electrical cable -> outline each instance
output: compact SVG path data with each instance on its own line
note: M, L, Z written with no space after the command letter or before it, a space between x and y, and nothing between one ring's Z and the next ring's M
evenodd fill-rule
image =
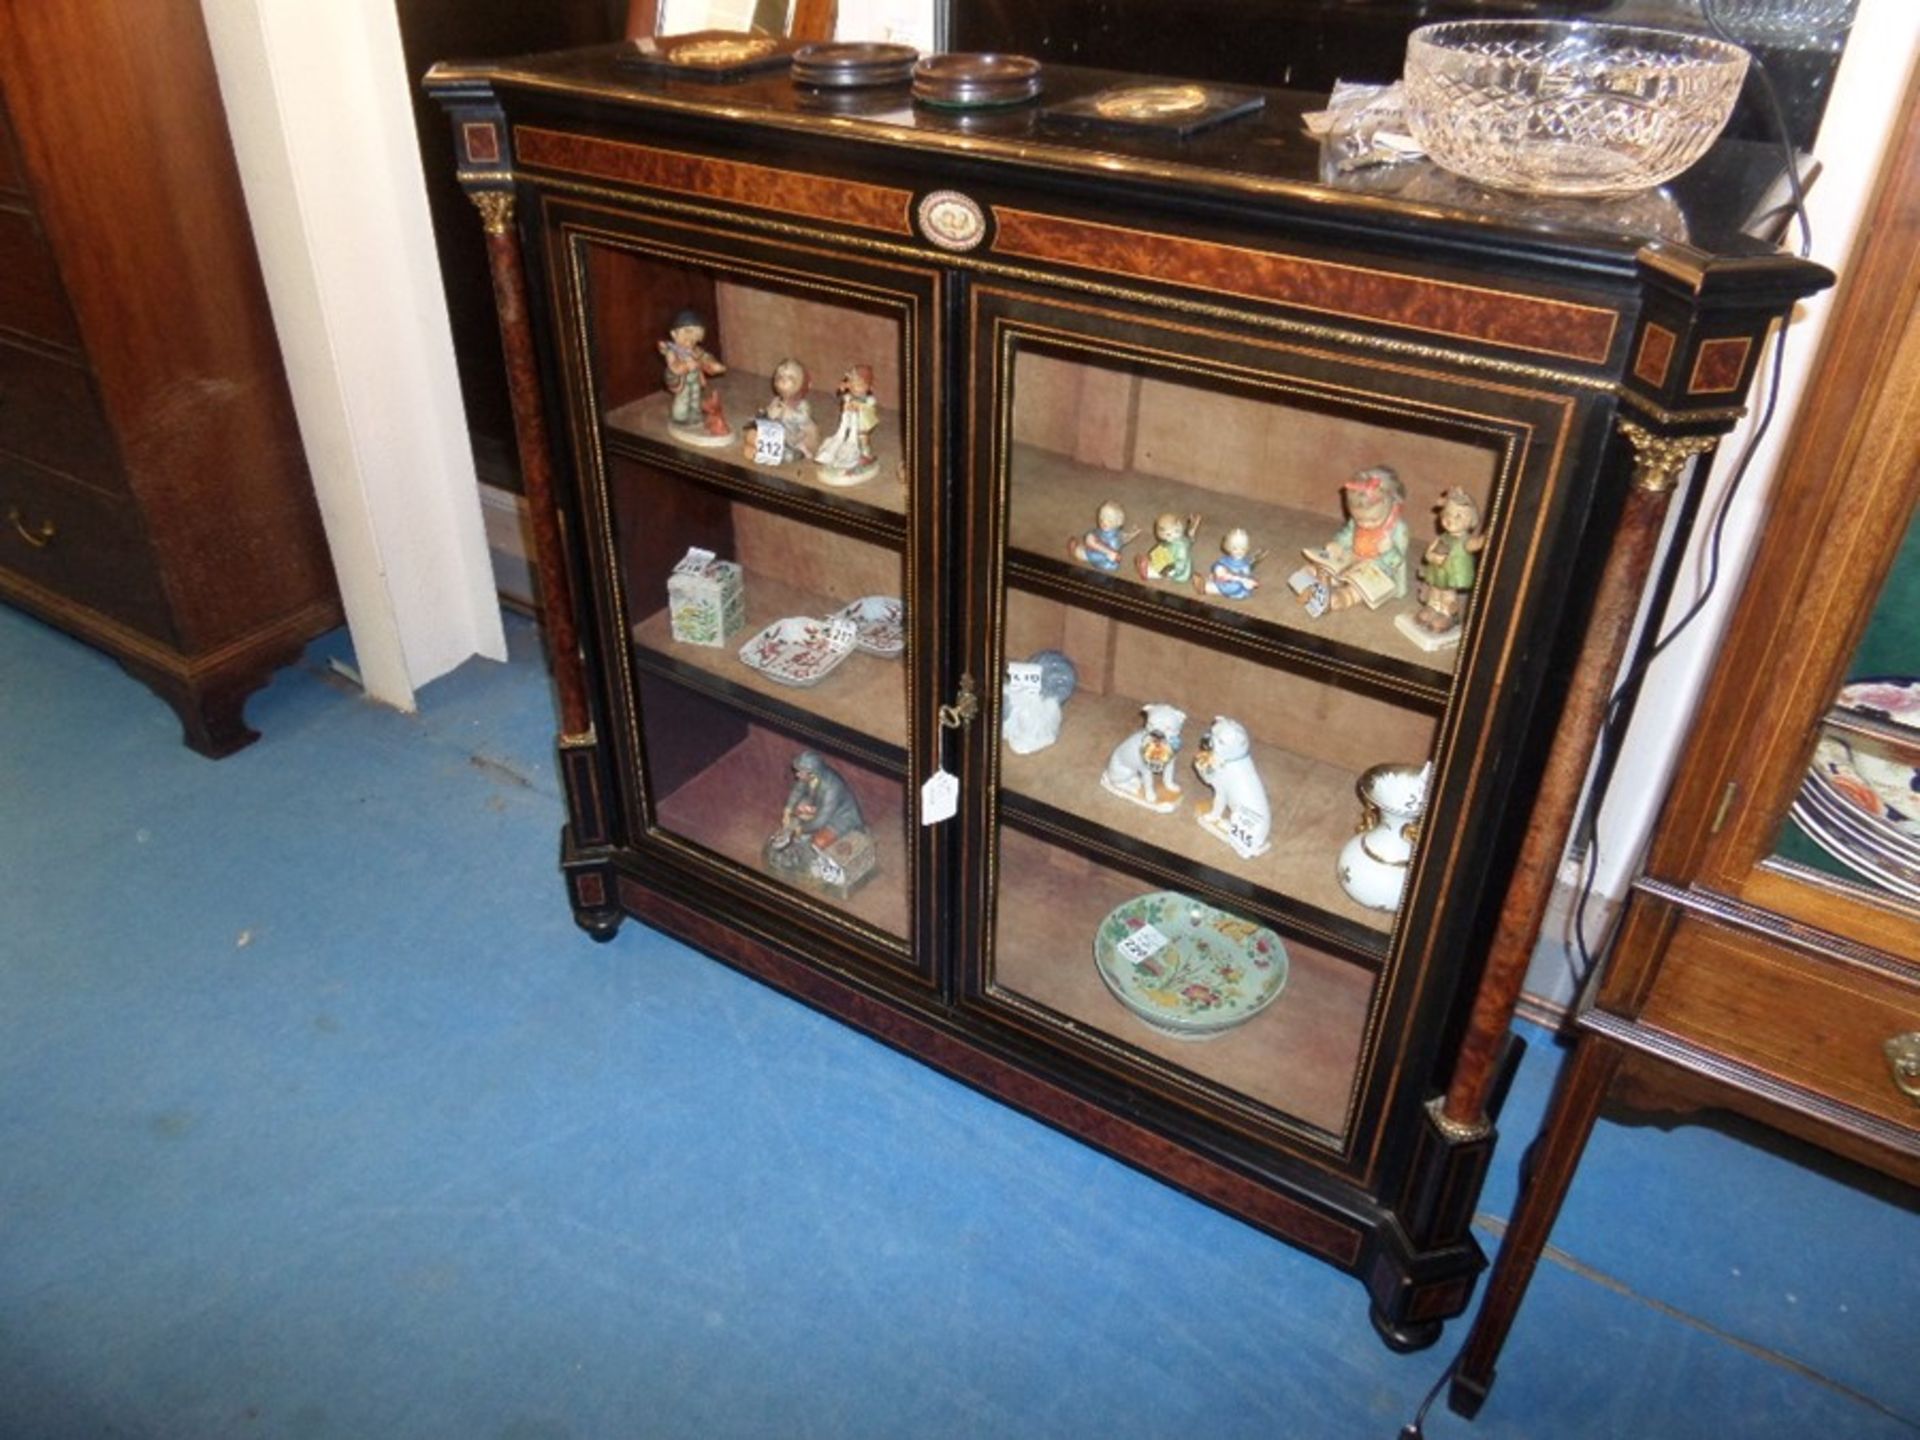
M1719 585L1724 531L1734 500L1777 413L1783 378L1788 326L1783 322L1775 330L1765 400L1723 491L1708 533L1706 574L1699 593L1685 611L1657 640L1657 618L1649 615L1644 636L1610 695L1589 773L1599 778L1610 775L1632 711L1626 701L1635 694L1651 666L1704 611ZM1596 887L1599 855L1598 822L1603 786L1594 783L1583 800L1573 828L1574 842L1582 851L1582 880L1573 913L1573 941L1578 956L1574 992L1582 989L1594 963L1586 938L1586 916ZM1805 204L1805 189L1781 104L1765 63L1756 54L1750 65L1781 149L1790 196L1790 222L1799 228L1799 258L1810 258L1813 246L1812 228ZM1458 1370L1465 1348L1464 1340L1420 1403L1412 1420L1401 1429L1396 1440L1426 1440L1424 1424L1429 1411ZM1719 17L1720 0L1701 0L1706 25L1718 39L1735 44Z
M1702 588L1686 610L1653 644L1643 640L1612 693L1596 747L1591 773L1600 780L1610 775L1630 717L1624 702L1635 693L1654 663L1705 610L1718 588L1725 527L1735 499L1779 408L1788 330L1783 322L1775 333L1767 391L1759 416L1741 451L1722 495L1709 530L1706 575ZM1590 786L1574 826L1574 843L1582 858L1581 886L1574 905L1572 933L1576 959L1571 979L1576 994L1583 987L1594 963L1586 932L1587 915L1597 883L1599 851L1598 822L1603 786ZM1794 151L1783 108L1765 62L1755 55L1749 68L1767 108L1782 155L1791 198L1790 218L1800 233L1799 257L1809 259L1814 243L1798 155ZM1720 12L1721 0L1703 0L1702 11L1709 30L1724 42L1736 43L1725 29Z
M1428 1413L1445 1387L1453 1377L1461 1358L1461 1352L1457 1352L1423 1398L1413 1418L1399 1432L1397 1440L1425 1440L1424 1423Z

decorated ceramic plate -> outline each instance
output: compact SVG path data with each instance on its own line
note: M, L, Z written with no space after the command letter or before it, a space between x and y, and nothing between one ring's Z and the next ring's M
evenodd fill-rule
M882 657L896 657L903 653L905 646L905 607L903 601L896 597L874 595L861 598L836 611L830 619L846 619L855 626L855 643L858 649Z
M1176 1039L1210 1039L1249 1020L1277 998L1286 983L1289 966L1285 946L1273 932L1179 893L1159 892L1137 897L1115 908L1100 924L1094 942L1095 961L1102 980L1118 1000L1152 1029Z
M1795 800L1795 818L1811 818L1822 830L1846 847L1850 855L1893 870L1911 883L1920 884L1920 843L1876 827L1837 792L1825 786L1817 774L1810 774Z
M1868 735L1837 733L1830 725L1817 743L1809 775L1834 793L1876 831L1905 842L1905 847L1920 861L1920 771L1905 748Z
M1830 813L1809 802L1808 793L1804 789L1791 808L1792 817L1809 838L1844 866L1886 890L1911 900L1920 900L1920 880L1910 872L1890 863L1834 821Z
M1878 715L1920 736L1920 677L1887 677L1854 682L1842 688L1837 702L1841 709Z
M849 622L807 617L790 617L775 621L743 644L738 653L742 662L781 683L801 687L814 685L831 673L854 649L855 627Z

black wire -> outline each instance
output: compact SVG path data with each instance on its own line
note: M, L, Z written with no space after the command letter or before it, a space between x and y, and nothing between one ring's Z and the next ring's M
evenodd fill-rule
M1412 1419L1400 1430L1397 1440L1425 1440L1424 1423L1431 1408L1456 1372L1463 1352L1457 1352L1426 1394Z
M1666 633L1650 645L1643 644L1610 697L1590 774L1609 777L1625 730L1624 700L1635 692L1651 666L1705 610L1718 587L1725 525L1752 461L1778 412L1788 328L1783 321L1775 333L1768 388L1760 415L1739 456L1721 499L1709 532L1706 580L1695 600ZM1583 859L1581 885L1574 908L1573 939L1576 958L1571 978L1577 994L1595 964L1587 938L1587 915L1597 883L1599 845L1597 823L1603 794L1597 784L1587 794L1573 831ZM1792 217L1800 231L1800 258L1810 257L1813 239L1799 167L1775 88L1764 61L1754 55L1750 70L1766 103L1783 157L1791 195ZM1708 27L1721 39L1734 44L1719 16L1720 0L1703 0L1703 11Z
M1709 530L1706 579L1698 597L1667 631L1650 645L1643 643L1609 698L1590 773L1596 776L1609 775L1626 728L1626 698L1634 693L1654 661L1700 616L1719 584L1724 529L1735 498L1776 415L1783 376L1788 327L1783 320L1775 332L1766 396L1759 416L1737 459ZM1584 847L1582 882L1573 915L1573 939L1579 961L1573 978L1576 994L1594 966L1586 935L1586 919L1597 881L1599 850L1597 825L1602 795L1597 784L1587 793L1574 826L1575 843ZM1784 157L1791 199L1791 216L1800 233L1799 256L1804 259L1811 255L1813 240L1799 165L1775 88L1763 60L1753 55L1750 71L1757 81ZM1463 1342L1426 1394L1411 1421L1400 1430L1397 1440L1425 1440L1424 1421L1435 1402L1457 1371L1465 1350ZM1707 25L1718 38L1734 44L1719 20L1719 0L1702 0Z
M1786 161L1785 168L1791 196L1791 213L1801 233L1800 258L1809 258L1812 250L1812 232L1805 202L1805 191L1799 168L1799 158L1793 150L1786 118L1770 73L1761 57L1750 53L1749 75L1756 81ZM1727 44L1738 44L1724 27L1720 14L1721 0L1702 0L1703 15L1710 32Z
M1642 647L1612 692L1595 751L1591 774L1609 776L1626 730L1626 698L1635 692L1652 665L1704 611L1719 585L1724 534L1734 501L1777 412L1783 377L1787 327L1782 323L1774 337L1769 380L1763 406L1720 499L1708 536L1707 573L1700 593L1677 621L1654 643ZM1582 884L1574 908L1573 936L1578 962L1572 976L1576 990L1584 983L1593 963L1586 933L1587 913L1598 878L1598 816L1604 796L1602 787L1595 785L1586 796L1574 829L1576 844L1584 847Z

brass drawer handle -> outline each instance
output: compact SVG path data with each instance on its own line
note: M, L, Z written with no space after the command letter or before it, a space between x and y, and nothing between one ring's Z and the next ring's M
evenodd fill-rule
M11 505L8 510L8 518L13 528L23 541L33 548L44 549L56 538L56 528L52 519L43 520L36 529L29 529L19 505Z
M1885 1040L1883 1047L1897 1087L1910 1098L1920 1103L1920 1032L1906 1032Z

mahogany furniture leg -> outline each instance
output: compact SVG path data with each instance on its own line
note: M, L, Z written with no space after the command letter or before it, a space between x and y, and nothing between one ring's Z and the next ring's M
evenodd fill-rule
M1559 1078L1538 1147L1528 1153L1518 1203L1488 1279L1485 1292L1454 1373L1449 1396L1450 1408L1469 1418L1477 1413L1491 1388L1498 1357L1530 1283L1620 1061L1620 1049L1604 1038L1582 1035Z

